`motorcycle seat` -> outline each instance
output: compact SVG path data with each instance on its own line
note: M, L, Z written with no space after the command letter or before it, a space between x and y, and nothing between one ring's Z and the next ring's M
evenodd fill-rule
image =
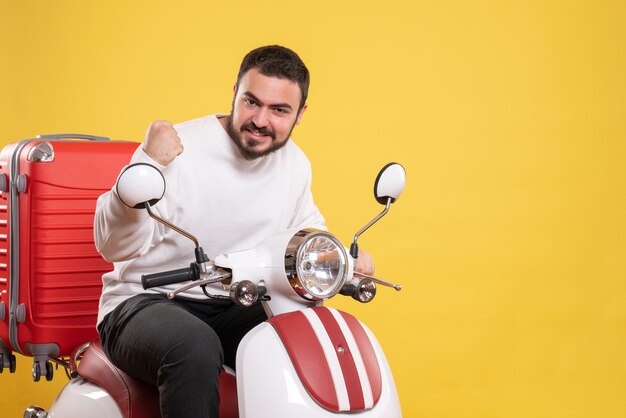
M152 418L160 416L157 387L134 378L114 366L104 353L99 339L95 339L86 350L78 366L78 374L85 379L94 383L101 387L112 396L125 418ZM238 418L238 412L236 390L236 380L233 372L223 369L220 373L220 418Z

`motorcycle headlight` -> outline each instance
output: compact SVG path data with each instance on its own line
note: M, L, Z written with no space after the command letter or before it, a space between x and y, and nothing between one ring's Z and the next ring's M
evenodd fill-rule
M331 234L323 231L308 229L300 231L292 237L287 247L285 255L285 270L289 281L295 292L305 299L315 301L328 299L338 293L346 281L348 270L347 252L341 242Z

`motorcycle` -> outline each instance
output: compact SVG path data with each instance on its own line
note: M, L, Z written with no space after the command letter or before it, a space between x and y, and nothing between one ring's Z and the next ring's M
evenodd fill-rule
M185 268L141 276L144 289L185 282L166 296L170 299L194 286L200 286L208 298L229 298L238 305L249 306L261 300L269 319L251 330L241 341L236 356L236 373L225 366L220 374L220 418L315 417L336 417L340 416L396 418L402 415L398 396L390 368L380 345L372 332L352 315L323 305L325 301L340 294L366 304L375 297L378 284L400 290L402 286L354 271L360 235L384 216L403 191L406 178L405 169L398 163L387 164L379 173L374 184L374 193L377 201L386 208L356 233L349 250L330 232L312 229L282 231L267 238L254 249L221 255L209 260L194 236L156 215L150 208L164 195L165 181L159 170L149 164L140 163L127 166L118 178L116 186L119 197L127 206L146 211L156 221L192 240L195 246L195 261ZM88 416L94 418L134 418L159 416L158 393L156 388L133 378L115 367L104 354L97 339L76 349L67 365L71 379L58 396L48 411L34 405L25 409L24 418L68 418ZM230 296L212 294L209 285L220 284Z

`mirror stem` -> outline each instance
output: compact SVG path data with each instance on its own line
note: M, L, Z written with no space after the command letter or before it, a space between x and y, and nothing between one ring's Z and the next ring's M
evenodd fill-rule
M148 203L146 203L145 207L151 217L158 222L170 228L176 232L192 240L195 246L195 251L196 263L198 267L200 273L205 273L209 270L207 270L206 262L210 261L202 248L199 244L199 242L196 237L159 217L152 212Z
M392 198L388 196L387 200L386 205L384 210L367 224L356 233L350 248L350 253L352 257L356 260L358 257L358 245L357 241L360 235L363 233L384 216L389 210L390 206L392 202Z
M146 203L145 207L148 213L152 218L158 222L188 238L194 242L196 248L200 248L199 243L196 237L166 221L154 214L150 208L150 205Z

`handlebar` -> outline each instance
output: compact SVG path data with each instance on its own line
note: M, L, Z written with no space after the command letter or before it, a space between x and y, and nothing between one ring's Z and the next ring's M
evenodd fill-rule
M146 289L193 280L197 280L199 277L198 267L195 263L191 263L190 267L167 271L150 274L142 275L141 280L143 288Z

